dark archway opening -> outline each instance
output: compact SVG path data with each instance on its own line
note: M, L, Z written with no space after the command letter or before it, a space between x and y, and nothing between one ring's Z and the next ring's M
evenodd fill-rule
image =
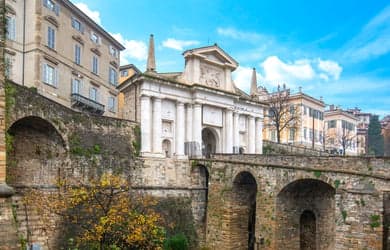
M255 235L256 213L256 204L257 184L255 179L250 172L241 172L235 177L233 184L232 207L232 211L233 217L231 225L232 233L232 243L235 244L237 243L237 249L244 248L250 250L255 250Z
M335 229L335 189L330 185L318 179L301 179L288 184L278 194L276 200L276 249L283 249L288 245L290 250L306 249L334 249Z
M65 142L54 126L49 122L39 117L29 116L16 121L7 131L12 138L12 144L7 159L7 182L13 186L48 185L55 185L58 180L58 176L66 156Z
M300 250L315 250L316 248L316 219L315 215L312 211L306 210L301 214L300 221Z
M208 128L204 128L202 131L202 155L207 158L210 158L212 154L215 154L216 152L217 141L217 137L215 133L212 129Z

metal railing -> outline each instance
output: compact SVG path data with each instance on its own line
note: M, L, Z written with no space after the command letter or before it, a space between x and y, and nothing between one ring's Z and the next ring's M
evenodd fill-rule
M84 110L87 110L93 113L99 114L103 114L105 109L105 107L104 105L86 97L76 93L72 93L71 96L72 106L80 108Z

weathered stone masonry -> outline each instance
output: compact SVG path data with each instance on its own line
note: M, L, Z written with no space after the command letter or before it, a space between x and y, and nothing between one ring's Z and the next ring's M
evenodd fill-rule
M11 140L7 169L7 183L15 189L16 194L9 198L0 198L0 249L20 249L21 241L36 242L45 248L55 245L58 238L54 232L45 231L39 220L39 215L29 213L20 201L26 188L33 187L52 191L59 177L74 178L87 178L107 171L121 173L131 177L134 188L161 197L182 197L191 201L193 219L199 244L214 249L264 249L312 249L312 245L320 249L385 249L389 243L388 227L390 210L389 199L389 176L390 158L363 158L239 155L216 155L210 160L184 160L141 158L137 156L137 124L131 121L85 115L68 109L36 94L33 90L11 84L14 94L9 98L14 98L6 129Z
M384 228L383 217L388 220L388 198L384 193L389 190L389 175L390 159L386 158L352 158L330 157L280 156L232 155L216 155L213 159L196 162L206 166L210 174L208 194L207 227L206 244L213 249L247 249L248 244L251 233L255 233L256 247L263 249L381 249L388 239L388 229ZM249 177L246 185L251 187L251 192L256 192L255 202L256 206L254 232L249 232L249 228L251 217L248 200L238 199L236 185L238 177L243 174L251 176L257 183L252 183ZM306 232L300 229L302 223L309 227L315 225L315 239L310 242L304 242L312 232ZM318 248L305 248L306 243L313 244ZM383 202L384 197L387 202Z

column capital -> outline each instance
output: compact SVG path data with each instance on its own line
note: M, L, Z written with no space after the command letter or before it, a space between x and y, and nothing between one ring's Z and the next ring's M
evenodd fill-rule
M176 103L178 106L183 106L186 104L182 101L177 100Z
M160 97L154 96L152 97L154 102L161 102L162 100Z

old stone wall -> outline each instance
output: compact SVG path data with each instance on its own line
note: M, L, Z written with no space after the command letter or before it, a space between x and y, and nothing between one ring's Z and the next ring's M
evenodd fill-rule
M301 146L297 146L293 145L274 142L272 141L264 140L263 143L263 154L273 155L278 155L282 154L287 155L296 155L317 156L329 156L330 154L324 151L322 151L314 149Z
M251 236L249 228L245 231L238 221L249 223L251 215L248 209L246 213L238 198L231 195L234 189L234 179L242 173L250 173L256 182L257 187L256 202L255 246L264 249L315 249L301 247L313 231L309 231L302 235L301 225L314 226L310 220L315 220L315 244L318 249L382 249L384 233L383 222L384 213L383 204L383 192L390 188L388 170L390 159L386 158L354 158L332 157L276 156L234 155L215 155L215 159L198 161L205 165L209 164L208 170L210 174L206 234L206 244L213 249L247 249L248 243ZM234 243L229 240L236 235L241 235L240 239L236 239Z

